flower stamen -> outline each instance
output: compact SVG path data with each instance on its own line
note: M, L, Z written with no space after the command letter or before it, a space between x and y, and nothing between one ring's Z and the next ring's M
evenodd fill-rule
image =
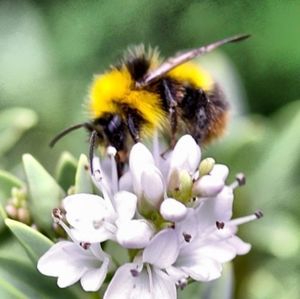
M243 173L239 173L236 175L236 179L235 180L230 186L233 190L237 188L238 187L242 186L246 184L246 178L244 174Z
M259 219L263 217L263 215L262 211L259 210L254 213L250 215L234 219L226 223L227 225L236 226L243 224Z
M82 248L86 250L90 248L91 244L92 243L86 242L80 242L79 244Z
M110 159L111 163L111 173L112 189L113 193L115 193L117 192L119 188L118 187L118 174L117 170L116 157L117 151L115 147L111 146L110 145L107 149L107 153Z
M222 222L216 221L216 226L218 230L223 229L225 225L224 222Z

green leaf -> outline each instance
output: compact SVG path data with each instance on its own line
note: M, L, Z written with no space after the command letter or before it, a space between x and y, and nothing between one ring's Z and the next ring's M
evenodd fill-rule
M256 164L255 170L249 178L246 188L252 198L251 202L254 206L269 210L271 205L278 210L278 205L296 209L300 207L295 199L298 197L299 176L297 174L299 167L300 137L299 139L300 115L300 101L292 103L280 110L275 119L274 126L277 126L280 122L282 126L277 134L276 138L266 144L263 144L264 150L261 154Z
M2 155L14 146L14 145L21 137L25 132L34 126L37 122L37 116L35 112L31 110L24 108L20 108L16 107L14 108L10 108L0 111L0 141L1 139L0 148L0 155Z
M75 287L65 289L61 289L56 286L56 279L51 278L44 276L37 271L36 267L31 266L24 263L16 259L12 259L0 257L0 265L1 263L0 272L0 289L3 288L0 292L7 293L14 295L15 297L0 297L3 298L26 298L30 299L49 298L85 298L84 293L80 291ZM21 293L24 296L20 296Z
M11 189L14 187L21 188L24 184L16 177L5 171L1 170L0 171L0 203L4 205L9 197L11 196Z
M67 152L63 152L60 158L56 168L56 174L55 176L59 185L63 188L66 193L70 187L70 186L74 185L76 170L77 162L75 158L69 153Z
M52 220L51 213L52 209L59 206L62 198L66 195L64 192L51 175L42 167L38 161L33 158L30 154L26 154L22 156L26 175L29 187L29 192L30 196L29 201L29 207L33 218L38 227L48 232L51 232Z
M0 298L11 299L27 299L27 297L21 292L3 279L0 279Z
M0 233L4 228L5 226L4 219L8 218L7 217L7 215L4 209L0 203Z
M33 263L36 264L38 260L51 246L53 244L52 241L47 238L43 235L37 231L26 225L20 222L6 218L5 223L26 251Z
M32 265L32 261L29 257L24 248L16 238L5 224L3 221L6 230L1 233L0 238L0 256L6 258L15 259L17 256L18 260L19 260L29 265Z
M77 169L75 180L75 193L93 193L93 185L89 169L89 163L87 157L83 154L81 154L78 164Z

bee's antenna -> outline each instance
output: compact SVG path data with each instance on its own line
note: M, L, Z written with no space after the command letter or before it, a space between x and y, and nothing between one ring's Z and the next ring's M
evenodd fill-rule
M92 175L94 175L93 162L94 155L94 151L96 144L97 138L98 138L96 130L93 130L90 137L89 144L89 155L90 171Z
M138 87L143 87L151 83L164 75L174 68L196 57L198 57L211 51L223 45L228 43L237 42L241 41L250 37L250 34L244 34L242 35L238 35L220 40L205 46L204 46L183 52L181 52L174 56L169 58L165 61L157 68L150 72L144 77L143 81L138 83Z
M82 124L77 124L69 127L65 129L59 133L53 138L49 144L50 147L53 147L57 142L58 141L63 137L72 131L76 130L83 127L90 129L91 125L88 123L80 123Z

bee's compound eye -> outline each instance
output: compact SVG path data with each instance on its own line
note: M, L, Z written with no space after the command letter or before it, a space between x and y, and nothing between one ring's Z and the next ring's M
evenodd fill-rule
M122 125L122 121L120 117L121 116L115 115L114 115L108 124L108 132L109 130L112 134L115 130L116 132L121 125Z
M114 115L107 124L104 130L108 140L111 145L115 147L118 151L124 149L126 136L126 127L125 123L121 118L119 115Z

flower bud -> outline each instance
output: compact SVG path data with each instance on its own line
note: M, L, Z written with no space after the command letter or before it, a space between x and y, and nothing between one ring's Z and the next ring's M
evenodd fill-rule
M183 170L178 173L179 179L179 186L167 193L170 195L170 196L182 202L187 202L191 199L193 182L192 179L192 178L188 172L184 170Z
M171 174L174 169L186 170L189 174L193 174L197 168L200 162L201 157L201 153L200 148L195 141L190 135L185 135L179 139L172 153L172 155L170 165L170 172Z
M122 223L122 225L120 225L116 235L117 240L120 245L126 248L137 248L135 249L144 248L148 244L154 233L154 229L153 228L149 222L145 220L140 219L138 220L134 220Z
M149 204L155 208L156 209L158 209L163 199L164 191L164 184L162 176L160 172L155 166L151 165L149 165L149 167L142 172L141 179L141 186L143 195L143 199L147 200Z
M166 198L162 203L160 207L160 213L166 221L176 222L180 221L186 216L187 212L187 208L180 202L172 198Z
M8 204L5 206L5 210L8 216L13 219L17 219L17 208L12 204Z
M17 210L17 219L21 222L25 224L30 224L31 220L30 218L30 214L28 210L29 209L23 208L22 207Z
M201 161L199 168L200 177L201 176L203 176L210 173L213 168L215 164L215 160L212 158L209 157Z
M193 188L193 194L197 196L207 197L211 197L216 195L223 189L224 185L224 181L221 179L217 177L215 177L211 175L203 175L199 180L194 183Z
M215 164L213 168L210 173L211 176L217 177L221 179L225 182L225 181L227 178L229 173L229 169L226 165L220 164Z

